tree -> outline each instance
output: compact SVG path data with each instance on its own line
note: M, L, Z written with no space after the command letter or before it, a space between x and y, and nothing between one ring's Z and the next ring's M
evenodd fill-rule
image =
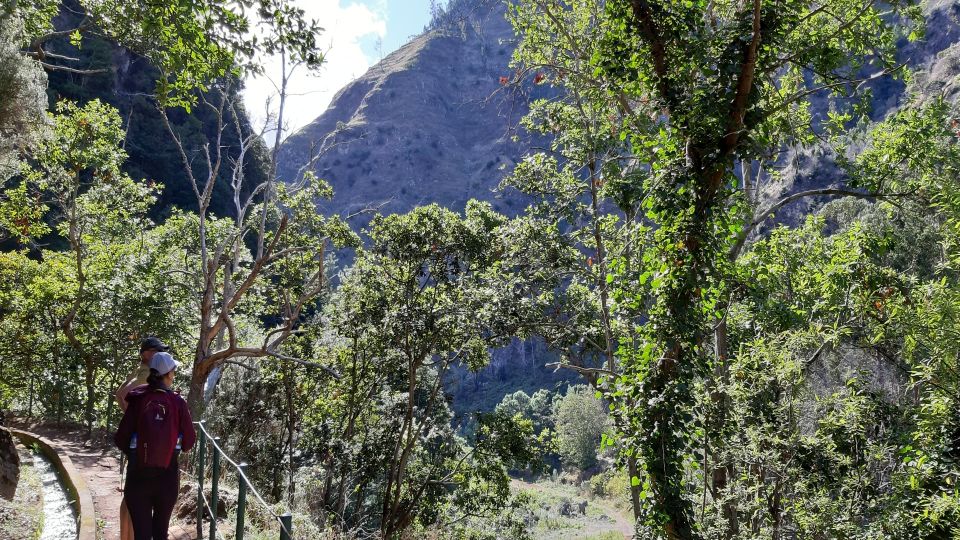
M543 336L564 358L557 366L577 372L597 390L610 390L606 383L616 378L622 370L615 353L621 343L628 342L635 347L638 339L634 329L644 319L643 300L621 304L615 314L616 292L611 275L617 267L630 276L641 263L642 249L651 230L641 221L641 187L637 185L637 163L630 156L629 142L623 137L623 119L614 100L608 99L604 88L594 83L589 59L602 53L594 21L603 16L603 2L582 2L571 10L549 1L520 4L511 13L512 23L523 37L514 56L518 70L513 82L516 86L552 84L564 89L558 96L533 101L523 126L550 139L549 150L529 154L502 183L536 197L523 220L531 223L516 228L513 271L534 308L529 332ZM621 456L631 477L638 476L637 457L631 448L621 444ZM640 512L639 485L630 483L635 518ZM546 247L529 249L530 244Z
M607 416L602 402L594 396L594 391L584 385L569 387L565 395L557 401L553 413L553 421L556 427L556 434L560 456L564 463L584 471L596 465L601 438L607 427Z
M506 395L496 407L496 412L501 413L507 416L512 417L518 415L524 416L528 418L532 416L530 406L530 396L520 389L515 393Z
M448 424L449 418L442 392L443 379L453 364L464 364L476 370L489 361L488 346L505 337L496 331L482 282L494 262L495 228L505 221L486 205L470 202L464 220L434 205L420 208L407 215L375 219L369 232L374 246L367 256L361 253L348 279L338 293L348 295L359 309L344 309L343 314L351 317L348 324L337 325L343 334L357 340L366 329L385 349L383 356L394 361L392 372L398 379L395 434L387 454L387 473L382 494L381 531L385 537L393 537L409 527L422 500L438 496L438 485L429 470L457 457L458 447L436 440L444 451L424 454L423 439L436 433L430 427L439 423Z
M304 19L304 11L281 0L260 0L235 6L213 2L213 17L226 16L229 30L242 36L250 24L241 7L255 5L263 21L260 35L244 46L235 34L209 36L208 12L190 18L192 6L185 6L191 37L217 54L198 64L179 37L169 48L165 34L159 35L161 56L147 54L164 75L158 84L157 105L163 122L176 147L198 207L195 259L187 273L201 278L194 283L199 299L199 324L188 402L199 418L218 381L223 364L234 359L270 357L299 361L281 354L279 348L298 328L307 312L318 307L317 303L328 282L327 245L342 247L355 242L354 236L338 217L324 218L317 214L315 201L333 196L329 185L307 172L292 185L277 185L276 160L284 129L284 116L290 73L300 66L316 70L323 58L316 41L318 23ZM263 128L275 131L275 144L267 163L266 179L254 186L246 185L246 162L254 153L264 153L261 133L250 132L241 125L236 93L231 90L239 73L260 71L259 55L279 54L282 62L279 86L279 111L274 124ZM213 140L201 142L195 149L179 135L170 120L170 109L178 107L189 109L198 101L213 114L217 127ZM263 299L270 304L266 310L280 323L252 339L240 339L234 320L246 306L256 305ZM209 215L213 193L225 176L229 181L234 203L232 224ZM130 35L153 41L149 26L128 28ZM223 137L230 136L236 141L237 159L230 159ZM199 167L194 166L190 155L198 151L205 157ZM168 8L145 7L152 16ZM272 291L259 298L257 291Z
M24 167L15 184L5 191L0 202L0 222L11 236L26 244L49 237L48 223L53 223L57 240L66 244L67 250L38 249L42 264L35 278L48 284L35 283L13 294L28 297L40 291L56 291L44 307L56 320L56 331L83 366L83 378L86 391L84 420L90 430L94 424L99 374L111 359L110 372L124 371L122 359L131 357L136 347L136 337L152 326L155 331L168 325L173 309L156 309L156 302L171 302L175 295L159 293L167 283L150 277L159 253L147 254L143 234L151 225L145 214L155 198L156 187L134 180L119 171L126 156L120 146L123 133L116 110L95 100L81 108L70 102L61 103L55 116L50 116L54 132L37 145L32 166Z
M955 172L960 166L960 146L957 131L957 110L940 99L917 97L915 102L843 144L864 149L841 162L858 184L870 189L890 189L911 193L910 201L914 216L906 216L901 208L886 209L891 218L881 237L882 243L875 256L898 272L898 279L890 287L874 289L867 301L872 301L870 342L882 357L905 372L904 426L896 445L898 467L892 475L890 502L883 525L896 536L913 535L924 538L942 537L960 528L960 497L951 485L958 470L960 419L956 413L957 379L956 372L957 246L955 242L960 205ZM923 220L918 224L910 219L916 215Z
M642 323L635 319L616 342L621 368L609 380L625 448L643 463L632 483L644 487L642 525L669 538L699 538L684 472L689 461L701 462L694 437L703 421L712 441L730 406L721 389L714 392L710 415L703 420L694 408L697 381L724 382L730 356L723 327L731 264L748 236L772 212L770 208L757 210L757 181L771 178L767 171L791 145L810 143L824 122L810 116L808 97L815 94L850 95L876 73L861 75L868 60L878 64L882 74L898 69L892 57L897 30L871 1L826 5L810 2L650 2L646 1L574 2L568 10L556 2L532 0L518 4L517 16L528 24L517 58L531 69L543 69L590 105L549 118L560 137L581 134L586 121L593 120L597 134L615 133L628 147L599 157L614 168L601 178L601 191L633 201L645 231L623 242L640 251L622 262L613 260L605 276L626 318L642 312ZM728 469L714 454L708 474L714 492L728 489ZM892 5L907 21L919 19L917 10L907 2ZM736 508L726 508L731 527L738 521ZM851 194L850 190L832 190L815 194ZM789 198L773 205L775 210L797 198ZM571 33L588 39L569 39Z
M342 530L377 531L386 538L395 538L436 525L454 526L470 518L489 516L504 508L510 500L506 466L522 468L538 460L532 421L500 413L479 417L475 439L467 441L453 432L451 411L443 387L451 368L461 365L477 370L489 362L488 347L506 342L511 334L502 324L496 309L498 292L487 287L497 274L498 228L507 220L490 210L489 204L470 201L463 217L432 204L403 215L376 216L369 228L370 248L358 250L356 262L346 271L319 324L325 329L317 346L342 376L339 380L302 382L317 389L308 393L318 396L305 416L304 446L316 457L322 472L317 492L319 509Z
M198 326L188 401L195 415L199 418L219 379L219 371L226 362L234 359L271 357L294 361L280 352L281 344L295 333L307 314L316 308L328 283L328 245L342 247L355 243L355 236L338 217L326 218L317 214L316 201L333 196L329 185L310 174L305 175L299 184L275 186L273 176L253 187L245 197L244 159L258 148L259 135L243 132L237 122L236 104L225 89L221 89L216 102L205 101L204 106L213 109L218 119L218 140L205 148L205 177L202 181L195 176L185 148L168 123L168 128L175 139L199 207L197 217L187 219L192 246L184 275L197 296ZM221 175L220 166L229 166L235 211L234 218L217 218L209 214L213 191ZM242 335L237 331L236 318L246 315L255 317L268 316L277 324L254 335ZM238 161L229 165L225 164L220 138L226 130L232 130L241 143Z

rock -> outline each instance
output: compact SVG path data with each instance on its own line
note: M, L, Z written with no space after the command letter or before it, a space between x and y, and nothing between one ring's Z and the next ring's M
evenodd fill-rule
M586 500L581 501L576 503L569 500L563 500L557 510L560 515L566 517L570 517L585 514L588 503Z
M0 428L0 497L9 500L13 500L19 480L20 468L20 461L15 442L12 435L8 430Z
M540 519L534 512L529 511L525 511L522 515L523 515L523 522L527 528L532 528L536 526Z
M191 482L184 482L181 486L179 492L178 500L174 510L174 515L179 519L186 522L195 522L197 511L197 487L195 483ZM236 505L236 494L222 490L218 492L217 513L218 519L224 519L227 515L227 507ZM204 496L209 500L210 496L210 491L209 484L205 486ZM204 513L204 517L209 517L209 513L205 508Z

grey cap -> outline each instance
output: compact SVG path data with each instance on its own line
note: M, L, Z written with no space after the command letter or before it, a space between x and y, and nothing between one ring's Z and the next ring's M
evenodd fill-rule
M163 352L158 352L151 358L148 365L150 369L156 370L160 375L164 375L177 368L179 364L169 353Z
M165 344L158 338L153 336L148 336L141 341L140 348L140 352L152 349L158 351L168 351L170 347Z

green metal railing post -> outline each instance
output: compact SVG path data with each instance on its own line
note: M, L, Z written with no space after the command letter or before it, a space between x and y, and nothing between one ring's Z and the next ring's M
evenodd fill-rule
M202 540L203 532L202 521L204 509L203 496L206 436L204 428L203 421L197 422L198 440L198 466L196 471L197 475L198 488L197 509L197 538Z
M217 521L218 509L218 485L220 470L220 454L219 450L220 438L215 436L212 441L212 465L211 472L212 476L211 481L210 511L211 515L210 529L209 540L216 540Z
M280 534L280 540L292 540L292 516L290 513L286 513L280 516L281 527Z
M278 517L270 508L247 478L248 463L237 463L221 449L221 439L208 432L203 422L196 422L199 446L196 464L198 491L197 528L197 540L204 540L202 519L205 508L209 508L210 517L209 540L216 540L218 536L219 479L221 471L221 461L226 459L226 466L235 468L238 476L238 490L236 524L233 540L243 540L245 536L245 524L247 501L247 496L251 495L270 512L272 516L280 522L280 540L293 540L293 522L291 513L286 513ZM208 464L211 475L210 492L209 499L203 496L204 490L205 470ZM206 463L209 451L210 464ZM210 447L208 451L207 442Z
M236 527L235 540L243 540L244 534L244 524L246 501L247 488L246 479L246 471L248 466L245 462L238 465L238 481L239 485L238 492Z

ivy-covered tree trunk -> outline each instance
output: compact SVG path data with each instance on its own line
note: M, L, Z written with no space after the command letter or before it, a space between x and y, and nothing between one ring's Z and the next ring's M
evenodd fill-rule
M679 240L685 247L686 253L674 262L681 272L672 289L663 301L663 313L651 316L651 324L664 330L658 336L664 352L645 376L649 382L645 382L642 403L648 404L642 428L649 434L647 444L642 445L644 461L655 493L656 507L664 513L664 531L668 538L685 540L695 538L693 509L683 484L685 461L688 455L694 397L693 386L697 377L706 374L702 348L707 337L705 323L701 313L703 298L697 293L705 284L701 270L711 264L711 252L703 248L709 241L701 226L705 211L686 227L680 228Z

